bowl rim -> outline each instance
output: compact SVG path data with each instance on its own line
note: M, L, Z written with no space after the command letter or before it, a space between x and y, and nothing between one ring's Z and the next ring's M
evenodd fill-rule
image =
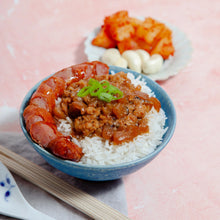
M46 150L32 140L31 137L27 131L25 127L25 123L23 117L23 112L30 98L40 84L42 82L52 76L53 74L50 75L44 78L34 85L28 92L25 96L21 104L19 112L19 119L21 128L25 136L30 143L34 148L37 152L36 148L37 149L42 152L45 156L66 166L76 167L86 169L120 169L126 167L137 165L154 158L159 152L163 150L168 143L172 137L174 133L176 126L176 111L173 103L171 99L164 89L156 82L151 79L145 75L142 74L129 69L127 69L115 66L108 66L110 67L109 72L110 75L112 70L113 71L118 72L122 71L126 73L132 73L135 77L136 79L136 76L141 76L141 79L145 79L146 83L150 82L151 84L149 88L154 92L151 87L153 87L151 85L152 85L158 89L164 94L169 101L171 110L173 114L173 122L171 127L167 129L167 130L163 136L169 131L169 135L167 136L165 140L163 139L162 143L156 146L156 149L152 152L148 154L141 158L133 160L128 162L124 162L116 164L104 165L83 164L81 163L63 159L56 156Z

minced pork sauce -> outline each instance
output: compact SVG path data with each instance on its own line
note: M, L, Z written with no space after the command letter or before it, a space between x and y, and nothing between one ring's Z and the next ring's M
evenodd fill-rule
M114 86L120 89L123 93L123 98L109 102L102 101L95 97L88 95L84 97L78 97L77 94L80 90L88 85L88 80L81 80L68 85L64 92L60 102L54 109L53 115L58 119L64 119L67 117L71 118L71 124L72 130L71 135L79 139L86 137L91 137L98 136L110 141L114 144L120 144L131 141L137 136L141 134L149 132L147 113L154 107L157 112L160 112L160 101L154 97L149 97L148 94L141 92L141 86L139 85L135 87L127 77L127 74L120 72L113 75L96 76L93 78L99 81L105 80L110 82Z

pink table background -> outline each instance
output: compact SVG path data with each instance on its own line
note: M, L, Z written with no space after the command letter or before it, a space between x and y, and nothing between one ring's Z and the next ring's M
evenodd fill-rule
M45 76L70 65L86 61L86 57L84 53L84 41L87 35L96 27L101 25L104 17L119 10L126 9L133 16L150 16L170 23L178 27L186 33L192 44L194 50L191 62L176 76L159 83L167 92L174 102L177 113L177 126L174 136L167 146L155 160L139 171L124 178L126 191L129 217L135 219L220 219L220 143L219 139L220 123L220 38L220 1L201 0L187 0L183 1L167 0L139 0L131 1L125 0L99 1L85 0L75 1L49 0L45 1L1 0L0 5L0 95L0 107L7 107L11 110L18 109L24 96L30 88ZM20 128L10 128L6 126L4 130L16 130Z

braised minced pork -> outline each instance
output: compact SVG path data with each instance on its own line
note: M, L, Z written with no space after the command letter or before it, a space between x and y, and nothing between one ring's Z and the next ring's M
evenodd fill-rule
M77 96L78 91L88 85L88 80L84 80L70 84L65 90L61 100L60 104L55 107L54 112L54 116L57 118L61 118L65 119L67 116L72 119L72 136L79 138L98 136L102 137L115 144L119 144L130 141L140 134L146 133L149 131L148 122L146 115L151 109L153 106L159 113L160 107L160 103L156 98L147 96L148 94L141 92L141 86L139 85L135 87L127 77L127 74L120 72L113 75L95 76L94 78L99 81L103 80L107 80L114 86L118 88L123 92L123 96L121 99L109 102L102 101L95 97L88 95L82 98Z

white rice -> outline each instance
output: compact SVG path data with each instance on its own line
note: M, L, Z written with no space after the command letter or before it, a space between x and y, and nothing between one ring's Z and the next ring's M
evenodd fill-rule
M128 143L124 143L120 145L115 145L111 144L108 140L104 140L100 137L91 137L93 138L85 137L84 139L80 140L73 139L74 142L80 146L83 150L84 155L79 163L85 164L98 165L106 165L117 164L130 161L141 158L149 154L155 150L158 145L162 142L162 138L168 128L164 128L165 124L166 116L162 108L157 112L153 107L150 112L147 114L149 130L149 133L143 134L136 137L133 141ZM139 77L135 79L132 73L128 73L127 76L135 86L139 85L143 86L141 91L146 93L150 96L155 96L154 94L148 86L146 86L146 82ZM60 119L59 121L58 130L65 135L69 135L71 131L71 119L67 116L66 120ZM59 104L60 100L58 100L56 104Z

